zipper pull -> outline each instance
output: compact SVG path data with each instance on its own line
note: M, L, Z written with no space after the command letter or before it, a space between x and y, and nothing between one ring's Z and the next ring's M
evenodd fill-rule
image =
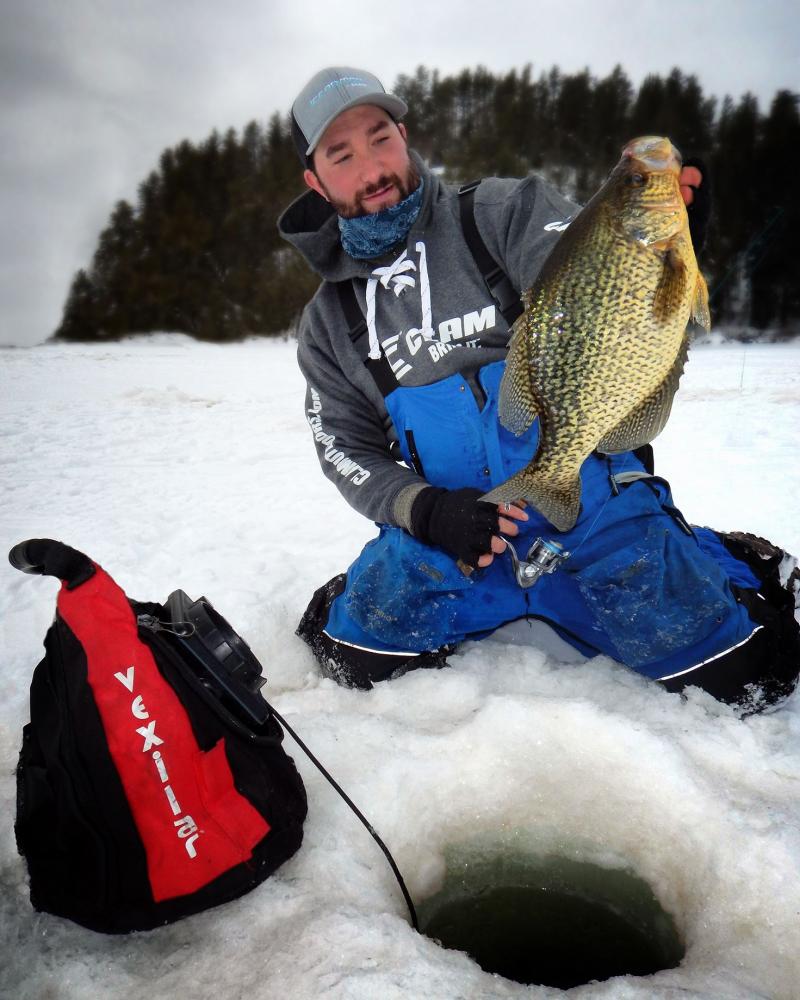
M137 624L142 627L146 628L151 631L156 632L160 631L161 627L160 621L152 615L146 614L141 614L137 616Z
M194 634L196 630L194 625L189 622L173 622L175 623L162 622L154 616L149 614L142 614L137 616L137 624L155 633L162 631L170 633L180 637L188 637Z

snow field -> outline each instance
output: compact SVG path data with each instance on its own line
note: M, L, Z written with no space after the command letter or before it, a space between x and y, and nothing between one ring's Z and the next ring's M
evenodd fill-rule
M197 344L175 334L100 346L56 345L0 352L0 541L5 552L24 537L53 536L89 553L136 599L162 600L178 586L194 597L204 594L250 644L269 678L265 693L366 814L390 847L416 900L433 893L441 883L446 845L498 836L534 849L631 869L649 883L686 941L682 966L646 979L626 977L569 991L576 997L796 998L800 972L797 943L800 920L800 695L774 714L742 721L700 691L682 700L604 658L583 663L532 631L533 646L494 638L462 647L446 670L414 672L367 693L345 690L321 678L309 650L292 632L314 589L346 566L375 529L346 505L319 470L303 414L303 390L291 343L254 341L226 346ZM486 974L469 959L412 932L391 870L366 832L288 736L285 744L305 780L310 803L303 847L273 878L241 900L157 931L120 938L103 937L29 908L25 870L13 843L14 771L32 671L54 609L56 581L23 576L9 567L0 574L0 624L4 661L0 686L0 994L22 998L155 997L348 998L551 997L560 991L520 985ZM655 444L657 470L671 480L676 501L690 521L759 533L797 553L800 545L793 499L800 494L796 449L800 424L800 346L694 347L668 427Z

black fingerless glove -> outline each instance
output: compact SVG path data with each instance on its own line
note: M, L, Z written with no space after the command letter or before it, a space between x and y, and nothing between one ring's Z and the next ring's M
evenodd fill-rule
M411 529L414 536L427 544L439 546L458 559L471 566L476 566L480 556L491 552L491 537L499 533L497 505L479 501L484 494L477 488L464 488L452 491L434 487L427 487L420 492L413 502L411 510Z
M692 203L687 206L687 212L691 238L695 253L699 253L705 245L712 205L712 189L708 169L704 161L699 158L688 158L683 163L683 167L694 167L699 170L702 176L702 183L697 187L692 186L694 194Z

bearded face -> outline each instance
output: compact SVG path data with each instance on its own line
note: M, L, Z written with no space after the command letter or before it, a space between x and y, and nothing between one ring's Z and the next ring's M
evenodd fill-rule
M420 175L409 155L405 125L394 121L383 108L370 105L359 105L341 113L325 131L313 153L313 169L307 169L303 175L307 185L329 201L340 216L350 218L373 214L401 202L419 186Z
M406 198L420 185L420 175L413 161L409 157L407 168L402 177L396 173L382 174L376 181L365 185L355 193L350 201L339 200L329 188L317 177L327 199L341 218L352 218L374 213L398 203ZM383 191L387 195L384 201L378 195Z

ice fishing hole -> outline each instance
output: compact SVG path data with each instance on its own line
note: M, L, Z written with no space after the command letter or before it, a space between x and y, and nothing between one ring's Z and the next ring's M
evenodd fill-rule
M420 931L446 948L467 952L484 970L521 983L567 989L596 980L600 981L622 975L647 976L679 965L685 953L678 931L648 884L630 871L559 856L509 852L507 845L498 850L472 852L456 849L446 851L446 875L441 889L418 905Z

